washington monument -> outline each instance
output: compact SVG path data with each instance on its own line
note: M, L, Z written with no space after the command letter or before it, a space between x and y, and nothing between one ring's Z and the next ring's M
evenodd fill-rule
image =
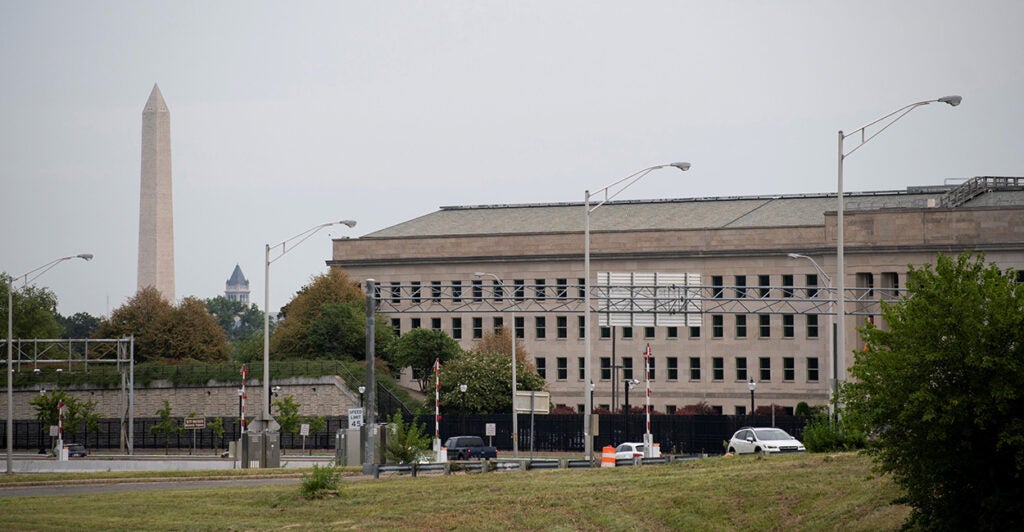
M170 120L169 111L158 86L155 84L142 113L142 141L138 262L138 290L152 285L172 304L175 299L173 215L170 134Z

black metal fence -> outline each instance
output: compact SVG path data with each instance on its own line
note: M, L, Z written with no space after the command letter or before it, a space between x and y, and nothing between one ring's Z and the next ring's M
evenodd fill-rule
M724 442L741 426L772 426L772 416L707 416L651 415L651 431L663 454L724 453ZM161 422L159 418L136 418L134 422L134 448L138 450L173 450L179 453L192 449L203 450L226 449L228 442L239 439L240 429L237 418L223 418L224 432L222 437L217 438L208 424L216 418L207 418L207 428L200 430L184 430L167 435L156 433L152 429ZM532 416L522 414L518 420L520 454L532 449L539 452L583 452L582 414ZM511 415L466 415L450 414L443 416L440 425L441 441L456 435L485 435L488 424L494 424L495 434L489 440L502 451L512 450ZM597 433L594 440L594 450L628 441L642 441L645 430L645 417L641 415L605 414L598 416ZM74 437L75 443L83 443L89 449L119 449L121 444L121 422L116 419L101 420L99 431L90 431L81 426ZM49 428L36 421L14 421L14 447L19 450L46 450L50 445ZM305 437L304 449L330 449L334 447L334 435L338 429L347 427L347 416L326 417L327 428ZM800 439L804 424L804 418L792 416L776 416L774 424ZM303 437L284 432L281 436L281 449L294 450L303 448ZM420 415L412 419L430 435L435 432L435 419L433 415ZM0 441L6 441L6 424L0 424ZM183 420L178 418L178 426L183 426Z

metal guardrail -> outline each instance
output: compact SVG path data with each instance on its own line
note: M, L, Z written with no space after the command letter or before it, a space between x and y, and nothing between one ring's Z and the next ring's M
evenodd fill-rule
M411 464L398 464L374 465L373 470L374 478L379 479L382 474L409 474L413 477L417 477L418 473L440 473L447 475L460 471L481 473L499 471L557 470L564 469L597 468L599 464L585 459L561 459L537 459L460 461ZM625 458L616 460L616 467L628 467L670 464L674 462L704 458L708 455L689 456L677 455L664 455L656 458Z

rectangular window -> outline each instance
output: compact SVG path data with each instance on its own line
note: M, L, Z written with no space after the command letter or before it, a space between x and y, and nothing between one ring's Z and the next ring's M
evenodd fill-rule
M807 380L810 382L819 382L819 359L816 357L810 357L806 359L807 365Z
M393 304L397 304L401 303L401 290L399 282L391 282L390 293L391 291L391 301Z
M622 330L622 338L626 339L630 339L633 338L633 327L628 326L624 326L621 330Z
M651 339L655 338L655 327L644 327L644 338L647 339Z
M481 339L483 336L483 317L472 317L472 335L474 339Z
M542 357L536 357L535 360L535 364L538 375L545 379L546 379L546 358Z
M600 357L600 380L610 380L612 374L611 361L610 357Z
M794 276L791 274L782 274L782 288L783 286L782 296L785 298L790 298L794 297L794 292L793 288L794 282Z
M623 357L622 362L622 371L623 379L628 381L634 378L633 367L633 359L630 357Z
M795 380L795 359L792 357L783 357L783 380L787 382L791 382Z
M693 326L689 327L689 337L692 338L700 338L701 336L701 327L697 326Z
M899 276L898 272L882 272L881 275L880 295L882 299L889 300L897 299L899 295Z
M678 380L678 357L667 357L667 379L670 381L674 381Z
M806 324L807 322L806 333L808 338L817 338L819 335L819 316L815 314L807 314L806 317Z
M647 359L647 373L650 380L652 381L656 379L656 365L655 363L656 359L652 356Z
M764 298L768 298L770 295L770 276L762 274L758 276L759 288L759 297Z
M401 335L401 322L400 318L392 318L390 321L392 329L396 337Z
M452 338L457 340L462 338L462 318L455 317L457 318L452 318Z
M421 319L419 318L413 318L409 321L411 322L410 328L413 329L417 329L421 328Z
M791 314L785 314L782 316L783 320L783 336L786 338L793 338L795 335L795 315Z
M718 381L724 381L724 357L713 357L712 362L713 380Z
M562 300L567 299L568 295L568 288L567 279L563 278L558 278L560 279L556 279L556 298Z
M431 301L438 304L441 300L442 290L440 281L431 281Z
M603 326L601 327L600 328L600 337L604 339L606 339L611 338L612 334L611 333L611 327Z
M431 318L431 329L436 330L441 330L442 328L442 321L440 317L434 317L436 318Z
M676 413L676 409L677 409L676 405L666 405L665 407L665 411L667 415L673 415Z
M724 338L724 315L712 315L713 338Z
M578 292L578 297L582 299L586 297L586 280L583 278L578 278L577 282Z
M736 405L735 407L734 405L734 415L739 416L745 416L746 414L746 410L745 406L740 405Z
M745 298L747 294L746 293L746 285L747 283L745 275L736 275L735 278L735 298Z
M516 316L514 319L514 323L515 335L517 339L521 339L525 338L525 318L522 316Z
M492 329L495 334L500 334L500 331L504 326L502 317L493 317L492 320Z
M547 295L546 280L544 279L535 279L535 288L534 286L535 296L536 300L541 301L545 300Z
M807 274L805 280L807 296L809 298L813 298L818 296L818 278L817 274Z
M567 316L556 316L556 332L557 338L566 339L568 334L567 331L568 328L567 323Z
M736 337L739 338L743 338L747 337L747 315L735 315Z
M501 283L497 280L492 280L492 297L495 302L501 302L504 296L503 292L504 288Z
M421 282L417 281L413 281L411 284L411 298L414 303L420 302L421 298Z
M666 337L670 339L674 339L678 338L679 332L678 327L674 326L666 327Z
M771 314L759 314L759 334L761 338L769 338L771 335Z
M760 357L759 360L760 381L764 381L766 382L771 381L771 361L770 357Z
M578 316L578 338L585 339L586 333L585 318L582 316Z
M567 357L556 357L557 373L557 379L562 381L567 380L568 370L568 366Z
M717 275L711 277L712 291L712 298L724 298L723 276Z
M736 357L736 380L741 381L745 381L748 379L747 366L747 361L746 357Z
M474 302L481 302L483 298L483 293L482 280L472 280L472 296Z
M690 357L689 361L690 373L689 380L700 380L701 378L700 357Z
M538 339L542 339L546 338L546 318L542 316L535 316L535 337Z
M513 290L513 296L516 302L523 302L525 299L525 281L522 279L515 279L513 282L514 285Z
M584 357L578 357L578 380L583 381L585 380L585 361Z
M453 302L462 302L462 281L458 280L451 281L452 285L452 298Z

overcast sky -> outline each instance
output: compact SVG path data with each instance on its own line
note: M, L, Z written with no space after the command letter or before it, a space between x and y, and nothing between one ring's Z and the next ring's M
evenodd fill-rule
M60 313L106 315L135 293L136 283L142 108L156 82L170 108L177 296L217 297L237 262L251 282L252 300L263 307L263 249L328 220L356 219L358 227L326 229L272 265L270 307L277 310L331 258L330 235L357 237L451 205L582 201L585 189L597 189L646 166L676 161L692 162L690 173L653 173L621 196L626 199L835 192L836 138L906 104L953 94L965 97L960 108L935 105L919 108L846 161L846 190L890 190L986 175L1024 176L1024 1L681 1L662 2L528 1L365 2L3 1L0 5L0 251L0 270L17 276L60 256L90 252L95 260L63 263L35 283L56 291Z

